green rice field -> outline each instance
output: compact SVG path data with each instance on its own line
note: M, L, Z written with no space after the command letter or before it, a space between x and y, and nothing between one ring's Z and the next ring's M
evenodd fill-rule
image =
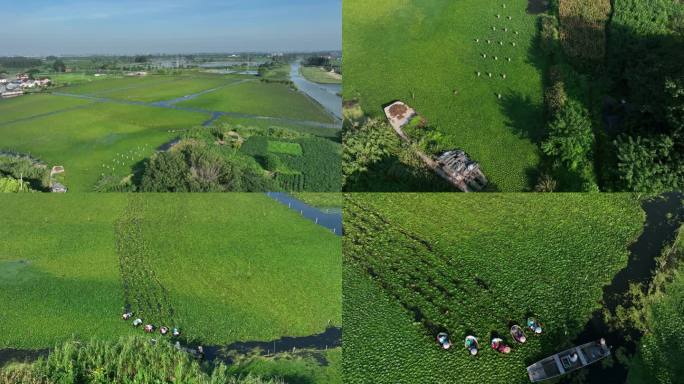
M102 176L113 176L122 179L128 177L161 146L181 136L184 132L208 122L212 116L209 111L261 116L266 118L232 117L223 116L213 123L229 122L233 124L269 128L275 125L337 140L338 130L305 125L301 122L331 123L330 117L325 110L306 96L281 83L264 83L251 76L209 74L190 71L174 75L152 75L137 77L78 78L73 84L53 88L53 94L35 94L0 101L0 150L30 154L49 166L60 165L66 168L61 180L71 192L92 192ZM298 143L281 143L268 149L275 153L295 155L303 151ZM187 98L174 104L181 109L152 104ZM339 151L331 149L330 154L339 158ZM289 121L273 121L269 117L284 118ZM208 112L195 111L194 108L207 109ZM299 160L305 163L313 158Z
M250 81L221 89L178 104L183 107L191 107L228 112L234 112L255 115L321 122L326 123L333 123L332 117L321 107L302 94L281 83L271 83Z
M0 148L30 154L39 158L50 166L61 165L65 167L64 181L71 192L89 192L103 173L117 173L128 174L134 165L153 154L157 147L171 140L178 135L177 131L199 125L205 120L209 118L208 114L153 108L144 106L98 103L86 103L78 99L56 96L42 95L26 97L26 100L31 99L31 108L45 108L74 103L82 108L63 111L52 115L42 116L4 124L0 123ZM16 98L0 102L0 109L7 103L25 104L24 98Z
M438 134L437 146L444 149L461 148L480 163L494 190L509 192L530 190L535 183L540 154L536 144L543 131L542 69L545 65L536 45L537 16L526 13L528 0L472 0L450 1L384 0L376 1L351 0L343 2L344 63L345 73L344 100L358 99L364 112L371 116L384 118L383 106L400 99L412 106Z
M187 339L207 345L224 345L237 341L269 341L285 336L306 336L321 333L329 326L341 326L341 265L340 238L262 194L170 195L81 194L64 196L42 195L27 199L1 195L0 228L0 300L3 328L0 338L0 348L28 349L49 347L71 338L115 340L122 336L143 333L120 318L127 304L139 316L158 325L179 326Z
M344 374L347 382L476 383L486 382L529 383L526 367L536 361L570 346L596 309L600 309L603 289L627 263L629 246L641 233L645 216L637 199L629 194L591 195L585 194L545 195L519 194L463 195L435 194L355 194L346 196L344 214L345 225L343 306L344 310ZM511 323L523 324L528 316L537 316L545 324L545 333L538 337L528 336L528 343L521 345L513 342L508 331ZM502 355L490 350L488 343L494 335L501 335L513 349L510 355ZM463 346L465 335L474 335L480 339L480 355L474 359ZM438 331L448 331L455 346L445 352L434 342Z

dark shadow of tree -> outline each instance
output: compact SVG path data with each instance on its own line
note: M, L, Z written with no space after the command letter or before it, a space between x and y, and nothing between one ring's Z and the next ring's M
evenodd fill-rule
M433 173L424 168L413 166L405 163L396 154L391 154L368 166L367 170L362 172L358 171L348 176L347 183L344 187L344 192L403 192L407 191L424 192L453 192L457 190L444 180L440 178Z
M525 138L530 140L536 144L540 144L543 138L544 129L543 128L543 106L532 101L530 97L517 92L514 92L503 96L499 103L501 110L507 117L506 126L521 138Z

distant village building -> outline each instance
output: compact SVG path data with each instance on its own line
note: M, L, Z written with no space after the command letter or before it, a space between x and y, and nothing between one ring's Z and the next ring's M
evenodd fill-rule
M0 98L8 98L20 96L24 94L24 90L46 87L50 85L52 81L48 78L36 79L30 79L29 74L21 73L16 75L16 80L0 79Z
M420 151L415 150L416 154L420 157L427 166L432 169L440 176L462 191L467 192L480 191L488 184L487 180L478 163L469 158L465 152L456 148L455 150L444 152L440 156L436 157L429 156ZM419 117L415 110L401 101L397 101L388 106L384 110L386 115L391 125L397 134L405 141L409 143L412 142L404 132L402 128L409 124L414 118Z

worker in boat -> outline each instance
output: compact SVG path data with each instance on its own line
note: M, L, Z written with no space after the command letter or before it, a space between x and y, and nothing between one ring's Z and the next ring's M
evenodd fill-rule
M141 325L142 325L143 322L142 319L138 318L134 320L132 324L133 324L133 326L137 327Z
M474 336L470 335L465 338L465 344L466 350L467 348L470 353L470 354L474 356L478 354L479 350L479 345L478 341Z
M172 336L175 337L179 337L181 333L180 332L178 328L173 328L172 332Z
M570 355L569 359L572 364L576 364L578 361L579 357L577 353L575 352Z
M541 334L543 331L541 323L539 322L534 318L528 318L527 322L528 328L534 332L536 334Z
M198 354L200 359L204 359L205 354L204 353L203 347L202 346L198 346L197 349Z
M507 354L511 352L511 348L504 343L503 339L499 338L493 338L491 342L491 348L495 350L500 353Z
M450 348L451 347L451 343L450 341L447 333L442 332L437 335L437 341L441 346L442 348L446 350Z
M526 342L526 337L523 330L520 326L516 324L511 327L511 334L515 341L516 341L522 344Z
M123 320L129 320L131 317L132 319L133 313L131 312L127 312L123 314L122 317Z
M161 326L163 327L160 327L160 333L161 335L165 335L168 334L169 330L169 328L165 326Z

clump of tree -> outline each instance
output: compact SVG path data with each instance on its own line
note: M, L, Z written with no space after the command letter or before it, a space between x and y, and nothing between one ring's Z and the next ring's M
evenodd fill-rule
M562 162L565 167L571 171L576 171L584 167L591 166L591 155L594 138L591 121L588 111L579 103L575 101L570 101L560 109L548 127L548 137L542 144L542 149L547 155L555 158Z
M15 153L4 153L0 152L0 178L5 178L6 188L11 189L10 184L21 189L30 188L31 190L44 191L49 190L49 170L46 165L35 159L27 155Z
M19 56L13 57L0 57L0 66L7 68L18 69L25 69L35 67L40 67L43 63L41 59L23 57Z
M676 0L656 0L649 2L634 0L622 0L615 3L610 36L608 63L608 74L613 83L611 91L619 95L623 102L621 114L622 122L617 137L612 138L615 167L613 171L615 189L653 192L684 188L684 65L684 40L681 35L684 30L684 3Z
M144 192L262 192L274 189L273 182L257 165L238 153L222 151L217 147L198 140L184 139L171 150L158 153L148 160L144 166L140 186L140 190Z
M93 340L86 342L72 340L54 348L46 358L41 358L33 363L13 364L0 368L0 383L23 383L40 384L63 383L186 383L209 384L279 384L284 382L278 379L263 379L250 375L240 377L229 373L229 368L222 363L211 366L204 367L195 359L187 353L176 348L168 342L161 340L155 343L144 337L129 337L113 341Z
M12 193L33 192L30 186L27 182L10 177L0 177L0 193Z
M60 59L58 59L54 61L52 67L55 72L57 72L61 73L66 72L66 65L64 61Z
M377 191L449 191L453 190L451 186L425 167L421 160L407 144L403 143L388 124L376 119L370 118L362 123L353 124L346 123L343 135L342 168L343 190L348 192Z

